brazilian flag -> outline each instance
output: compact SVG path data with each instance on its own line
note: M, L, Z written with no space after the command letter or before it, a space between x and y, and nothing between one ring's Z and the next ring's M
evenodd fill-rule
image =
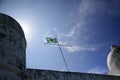
M47 43L58 43L58 42L57 38L46 37Z

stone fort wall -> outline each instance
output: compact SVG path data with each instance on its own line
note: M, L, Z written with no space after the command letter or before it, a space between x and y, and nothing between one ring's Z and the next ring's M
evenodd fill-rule
M55 71L43 70L27 69L28 75L29 75L28 79L31 80L120 80L120 77L116 76L110 76L106 75L94 74L83 73L69 72L65 72Z
M80 73L68 72L64 72L54 71L44 70L30 69L26 69L26 53L25 55L26 49L26 40L24 34L24 33L21 27L17 21L11 17L7 15L0 13L0 80L120 80L120 77L116 76L101 75L95 74Z

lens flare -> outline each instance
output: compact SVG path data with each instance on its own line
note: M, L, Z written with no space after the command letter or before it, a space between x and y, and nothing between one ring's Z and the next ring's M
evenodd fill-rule
M33 32L30 25L31 25L29 21L27 20L21 20L19 21L22 28L25 34L25 36L28 40L29 39L32 37L33 33Z

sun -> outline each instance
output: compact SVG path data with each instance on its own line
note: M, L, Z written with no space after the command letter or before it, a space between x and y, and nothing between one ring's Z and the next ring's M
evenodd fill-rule
M32 30L30 24L31 23L27 23L29 22L22 20L24 21L20 21L20 24L24 32L25 36L28 40L29 37L30 39L32 35Z
M30 37L31 33L30 32L29 26L28 28L27 25L23 25L23 27L22 27L26 37Z

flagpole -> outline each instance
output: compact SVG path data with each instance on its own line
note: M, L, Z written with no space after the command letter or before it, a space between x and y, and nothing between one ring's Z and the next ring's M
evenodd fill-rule
M71 45L67 45L59 44L59 46L61 46L72 47ZM58 44L51 44L45 43L43 44L53 45L57 45L58 47Z
M73 47L69 45L65 45L59 44L59 42L57 38L58 37L54 38L46 37L47 43L45 43L43 44L53 43L53 42L58 44L50 44L53 45L57 45L58 46L60 51L65 64L67 70L69 73L69 69L65 58L63 54L63 52L60 46L66 46Z
M60 46L59 42L58 41L58 46L62 56L67 70L69 73L69 68L67 64L66 60L63 54L63 52ZM58 40L58 39L57 38L57 40Z

